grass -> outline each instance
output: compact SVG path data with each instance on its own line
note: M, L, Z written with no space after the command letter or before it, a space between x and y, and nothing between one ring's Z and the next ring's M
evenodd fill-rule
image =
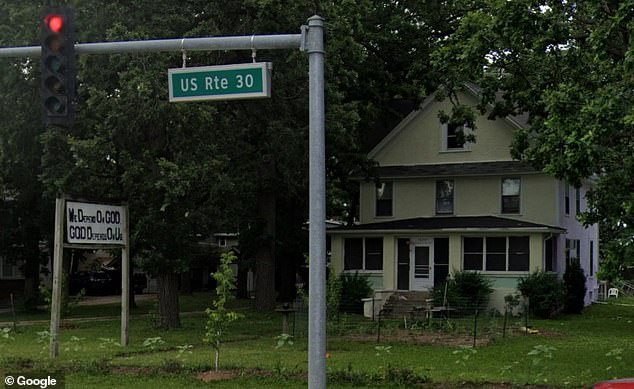
M70 313L63 317L67 318L99 317L112 316L119 316L121 312L120 304L105 304L103 305L76 305L71 307ZM210 305L211 293L199 292L189 295L184 295L180 296L179 301L181 312L198 312L203 311ZM50 320L50 314L46 309L41 309L35 312L27 312L18 306L16 313L16 317L18 322L38 320ZM131 309L131 315L144 315L156 313L158 311L155 299L147 300L137 299L137 307ZM13 322L13 316L11 312L2 312L0 315L0 322ZM241 302L237 302L237 304L248 305L248 300Z
M439 384L461 386L465 383L509 384L518 386L526 383L558 388L582 388L599 381L631 375L634 360L634 306L615 305L629 302L625 297L604 305L593 305L580 315L564 316L557 320L531 320L530 324L541 332L533 335L515 333L507 338L497 338L474 350L465 347L430 344L414 344L405 337L400 341L380 344L378 350L375 337L332 336L328 338L326 366L330 377L328 387L396 387L399 383L406 387L435 387ZM198 388L210 386L196 378L197 373L209 370L212 366L213 350L202 342L205 320L203 312L181 316L182 328L162 332L153 328L150 316L137 315L132 317L130 328L130 345L126 349L115 345L119 338L119 321L73 322L61 332L61 355L55 362L48 359L48 340L37 333L48 329L46 324L23 326L9 339L0 339L0 371L21 371L28 369L66 372L66 387L122 387ZM307 340L299 337L293 344L277 348L275 338L281 330L281 318L278 313L262 314L247 308L249 301L237 302L245 317L233 325L221 350L220 363L223 368L235 370L238 375L230 380L214 382L212 387L225 388L306 388ZM182 305L191 311L200 311L209 302L209 296L195 295ZM149 338L161 338L152 345L142 345ZM104 313L118 306L114 305L97 311ZM190 346L191 350L180 352L178 346Z

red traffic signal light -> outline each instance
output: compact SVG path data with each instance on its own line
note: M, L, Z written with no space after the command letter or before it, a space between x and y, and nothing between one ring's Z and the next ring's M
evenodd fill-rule
M71 126L74 118L75 70L75 53L74 49L75 35L74 14L70 8L62 7L48 7L43 14L41 30L41 92L44 123L62 126Z
M62 16L52 13L54 14L47 14L44 19L45 24L52 32L59 33L64 25Z

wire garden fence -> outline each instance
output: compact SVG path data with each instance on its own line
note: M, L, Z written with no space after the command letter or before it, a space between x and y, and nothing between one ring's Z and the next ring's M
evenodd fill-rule
M345 337L353 339L381 342L402 342L476 347L486 344L494 339L499 339L526 333L535 333L530 324L529 305L528 300L515 307L511 307L503 312L475 305L468 301L460 301L454 305L436 306L430 302L420 305L409 304L393 305L386 304L382 309L366 309L366 315L364 315L362 304L351 306L339 306L337 310L329 311L327 317L327 332L329 337ZM289 330L294 337L306 337L308 333L308 306L301 298L294 302L294 313ZM367 315L368 311L377 313Z

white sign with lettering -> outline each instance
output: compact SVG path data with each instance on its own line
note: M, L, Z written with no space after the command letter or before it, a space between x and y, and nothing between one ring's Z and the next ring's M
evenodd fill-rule
M111 205L66 201L67 239L68 243L93 244L110 244L125 245L124 226L126 222L125 219L124 207Z

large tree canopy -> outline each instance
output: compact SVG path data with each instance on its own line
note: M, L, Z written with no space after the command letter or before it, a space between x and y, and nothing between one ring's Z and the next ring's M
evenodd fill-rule
M548 173L577 185L590 177L595 187L588 196L590 208L585 216L586 223L601 222L612 236L630 241L634 227L634 33L634 1L519 1L486 0L470 3L473 8L462 16L457 31L446 38L445 44L435 54L433 63L443 77L444 90L450 94L469 81L477 83L482 89L480 108L494 117L509 115L528 115L529 127L517 134L513 148L514 156L531 162Z
M3 169L17 174L2 176L5 188L26 197L32 185L37 200L61 192L84 198L128 201L131 211L133 252L144 258L144 266L173 290L176 274L186 269L191 261L191 245L211 231L240 228L244 256L257 257L258 305L269 310L275 302L275 268L285 271L293 284L294 271L306 250L303 225L307 217L307 152L308 146L307 57L297 50L257 52L257 60L274 62L272 99L240 102L168 104L166 68L182 66L181 53L96 55L78 57L77 119L72 129L42 128L35 104L38 79L37 61L9 61L6 68L12 83L31 83L30 95L16 91L13 99L2 101L8 113L14 100L25 107L25 113L3 127L7 140L23 137L30 144L5 143ZM346 1L298 2L254 0L240 1L155 1L67 2L76 9L78 37L80 42L280 33L298 33L300 25L316 12L326 17L326 75L328 171L331 216L345 213L354 216L355 186L348 180L351 172L367 165L359 140L392 99L416 99L432 80L426 64L433 47L454 23L445 23L442 2L390 1ZM3 16L12 27L3 37L6 46L37 43L39 8L10 0ZM186 52L188 66L246 62L251 60L251 51L239 52ZM165 294L159 306L170 305L160 316L166 326L178 325L176 300ZM33 162L30 175L22 174L10 164L20 159ZM35 131L20 133L19 128L32 127ZM43 218L31 217L43 227Z

